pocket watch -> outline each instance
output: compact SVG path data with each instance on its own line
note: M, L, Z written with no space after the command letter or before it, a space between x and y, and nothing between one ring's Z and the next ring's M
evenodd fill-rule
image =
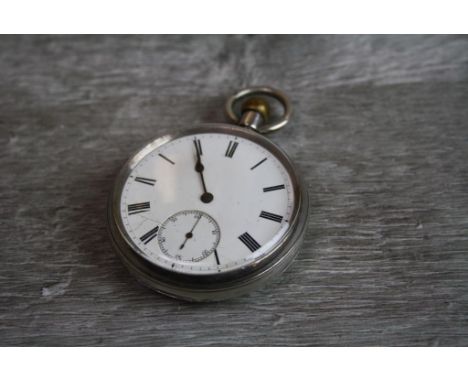
M268 87L251 87L238 92L228 99L226 106L227 115L237 124L216 123L196 125L182 133L160 137L147 144L133 155L119 172L109 199L108 218L110 235L116 251L127 268L141 283L154 290L175 298L192 301L214 301L227 299L250 291L285 270L297 254L306 228L308 212L308 197L297 171L288 157L279 147L266 138L263 134L279 129L288 123L291 113L290 101L281 91ZM270 102L275 99L282 105L283 115L275 119L270 117Z

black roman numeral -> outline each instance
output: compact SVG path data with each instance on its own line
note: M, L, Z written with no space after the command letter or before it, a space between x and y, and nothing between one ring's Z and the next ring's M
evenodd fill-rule
M201 156L202 154L203 156L203 153L201 143L199 139L194 139L194 143L196 150L197 154Z
M142 236L140 239L144 244L148 244L149 242L157 236L157 233L159 229L159 226L156 226L156 227L152 229Z
M220 265L218 254L216 249L215 248L214 253L217 265Z
M263 188L263 191L266 192L278 190L285 189L285 185L283 184L281 185L280 185L268 187Z
M249 233L246 232L244 233L238 237L241 242L246 245L251 252L255 252L257 250L261 247L259 243L254 239L252 237Z
M276 222L281 223L283 216L282 216L272 213L264 211L262 211L259 216L266 219L271 220Z
M154 179L142 177L135 177L135 181L152 186L156 183L156 180Z
M162 154L161 153L157 154L162 158L165 159L165 160L173 165L175 165L175 162L170 159Z
M150 209L150 202L144 202L142 203L137 203L128 205L128 214L131 215L139 213L146 212Z
M259 166L267 160L267 158L263 158L262 160L250 168L250 170L253 170Z
M230 141L227 149L225 155L227 157L232 158L238 146L238 142L236 142Z

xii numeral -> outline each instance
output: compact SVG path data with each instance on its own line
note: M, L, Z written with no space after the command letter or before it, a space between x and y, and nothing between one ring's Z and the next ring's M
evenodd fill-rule
M238 142L236 142L230 141L227 149L225 155L227 157L232 158L238 146Z
M201 143L199 139L194 139L194 143L196 150L197 154L201 156L202 154L203 156L203 153Z

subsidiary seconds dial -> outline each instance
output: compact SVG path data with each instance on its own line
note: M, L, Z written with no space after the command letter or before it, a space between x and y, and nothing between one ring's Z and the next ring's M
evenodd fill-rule
M218 225L212 217L205 213L195 210L181 211L168 218L161 226L158 233L158 241L161 252L168 257L173 258L178 261L193 262L199 262L207 258L208 256L213 255L217 264L219 264L219 260L216 249L220 239L220 230Z

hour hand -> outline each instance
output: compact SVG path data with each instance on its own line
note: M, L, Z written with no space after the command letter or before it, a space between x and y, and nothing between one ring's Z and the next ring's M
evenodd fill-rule
M195 138L194 143L196 151L196 158L197 158L195 166L195 171L199 173L201 178L203 189L203 193L200 198L202 202L206 203L210 203L213 199L214 198L213 194L209 193L207 190L203 172L204 171L204 167L201 160L202 151L201 144L200 140L196 139Z

